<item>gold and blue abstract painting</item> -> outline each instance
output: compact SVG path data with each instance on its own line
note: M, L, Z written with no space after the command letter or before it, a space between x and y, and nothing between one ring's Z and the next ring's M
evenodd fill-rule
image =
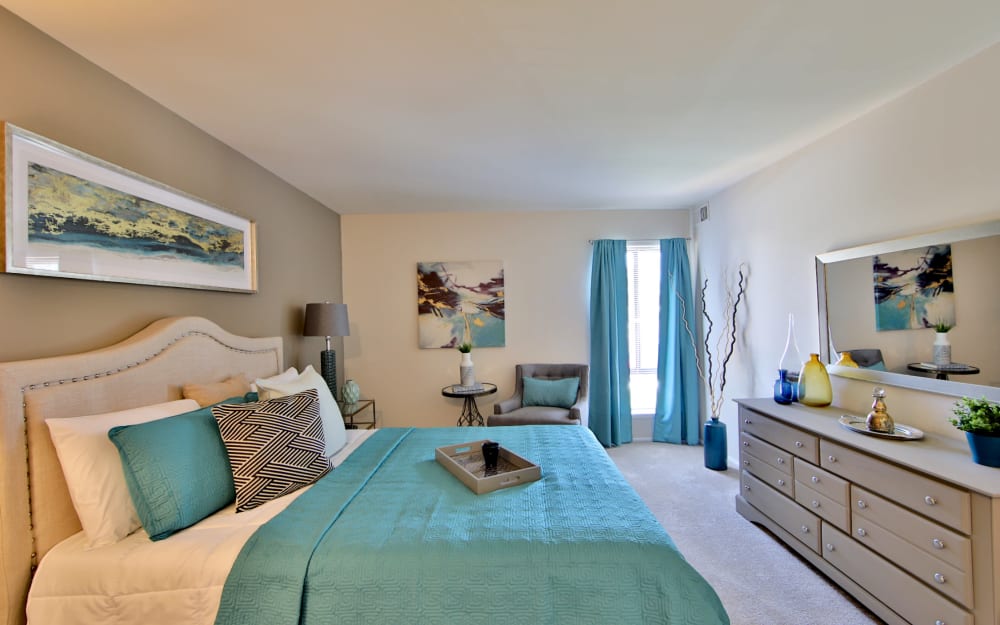
M0 120L4 168L0 180L0 238L7 238L0 259L0 272L89 280L250 293L257 292L256 249L256 223L144 176Z
M217 266L242 268L244 264L244 234L240 230L36 163L28 163L28 242L82 246L144 258L176 258Z
M505 309L503 265L501 261L456 261L452 262L418 262L417 269L418 295L418 339L420 348L453 348L463 343L470 343L474 348L505 346Z
M912 249L873 256L873 264L876 330L881 331L929 328L941 323L955 326L954 284L952 272L952 260L951 245L945 244Z

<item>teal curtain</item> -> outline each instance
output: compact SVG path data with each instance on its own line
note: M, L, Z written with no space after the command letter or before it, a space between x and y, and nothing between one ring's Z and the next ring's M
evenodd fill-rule
M692 294L692 284L686 243L685 239L662 239L660 243L661 262L658 365L657 370L658 387L652 437L654 441L695 445L699 444L700 422L700 400L694 337L696 332L695 319L695 304Z
M594 242L591 278L591 300L590 323L591 329L589 427L604 446L609 447L631 442L632 436L629 381L628 322L628 297L626 263L626 242L622 240L598 240Z

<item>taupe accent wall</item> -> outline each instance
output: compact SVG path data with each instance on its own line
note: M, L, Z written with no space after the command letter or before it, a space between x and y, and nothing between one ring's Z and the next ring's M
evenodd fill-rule
M286 364L317 364L323 340L300 338L302 309L307 301L341 301L340 216L8 12L0 8L0 119L126 168L258 222L258 293L253 295L42 277L0 273L0 361L34 358L95 348L123 339L159 317L178 315L206 316L231 332L252 336L284 335ZM280 118L259 132L280 132ZM209 86L203 97L213 97Z

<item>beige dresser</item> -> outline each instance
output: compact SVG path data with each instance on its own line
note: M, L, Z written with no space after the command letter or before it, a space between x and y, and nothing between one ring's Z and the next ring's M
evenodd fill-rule
M741 485L735 504L740 515L768 529L889 624L898 625L1000 625L1000 470L973 464L965 442L929 433L920 441L888 440L846 430L837 421L844 411L836 408L811 408L795 404L785 407L769 398L738 400Z

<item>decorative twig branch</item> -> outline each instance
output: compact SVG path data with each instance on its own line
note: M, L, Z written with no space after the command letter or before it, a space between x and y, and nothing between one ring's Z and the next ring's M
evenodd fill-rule
M737 313L746 293L746 264L741 262L738 269L738 278L734 295L733 288L726 286L726 296L723 308L725 323L722 331L716 339L713 351L711 337L714 327L714 323L708 311L706 294L709 282L706 278L700 291L700 297L705 328L703 343L707 367L703 367L700 355L695 349L695 364L698 375L709 393L709 410L711 418L717 419L721 412L726 381L728 364L734 352L737 336ZM697 344L694 333L687 320L686 311L686 303L682 295L678 292L675 294L681 306L681 319L693 346ZM718 371L714 368L718 359Z

